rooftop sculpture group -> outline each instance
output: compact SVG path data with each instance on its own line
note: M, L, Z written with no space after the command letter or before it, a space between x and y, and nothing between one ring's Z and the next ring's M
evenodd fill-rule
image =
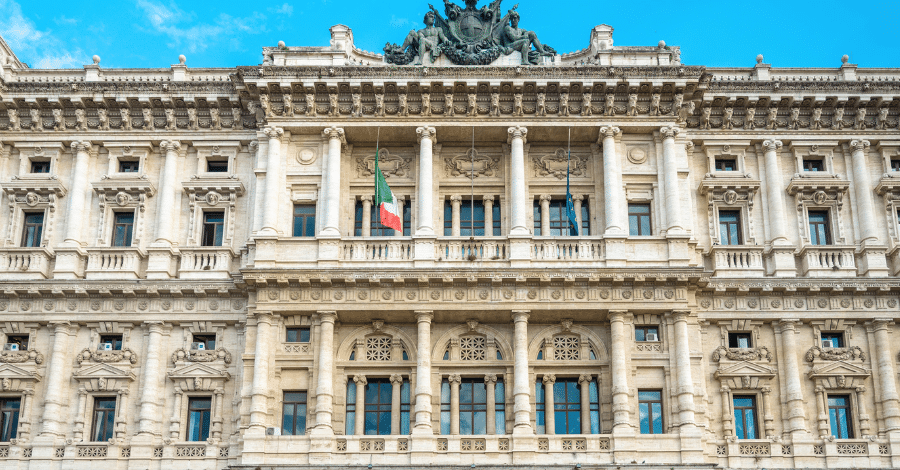
M433 64L443 53L454 65L489 65L500 57L517 51L521 53L523 65L537 65L541 56L551 56L557 54L554 49L541 43L535 33L518 27L520 17L516 5L501 18L500 4L503 0L495 0L490 5L477 8L478 0L465 0L466 7L462 8L448 0L444 0L446 19L431 4L424 18L425 28L409 33L402 45L388 43L384 49L386 62L397 65L407 65L413 63L427 65L426 58Z

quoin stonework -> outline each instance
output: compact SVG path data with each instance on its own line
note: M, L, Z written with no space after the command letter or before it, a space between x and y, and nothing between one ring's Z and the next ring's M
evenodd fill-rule
M522 468L713 468L900 468L900 313L900 69L859 68L846 57L834 68L780 68L757 57L754 67L718 68L682 64L679 48L661 42L647 47L614 46L612 27L603 24L584 34L591 41L584 50L562 54L540 40L538 20L495 2L483 6L472 0L425 10L421 29L391 40L380 54L356 49L350 27L333 26L329 47L264 46L262 65L191 69L184 60L166 69L109 69L95 61L79 70L31 70L0 39L0 228L0 469L292 469L358 466L411 468L500 465ZM373 195L378 170L398 200L402 231L383 228Z

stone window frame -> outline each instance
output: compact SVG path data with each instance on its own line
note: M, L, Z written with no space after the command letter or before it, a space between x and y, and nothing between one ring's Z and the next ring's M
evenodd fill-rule
M59 162L63 152L67 151L66 147L61 143L57 142L50 143L46 142L17 142L12 145L19 151L19 162L18 173L11 179L30 180L39 180L58 179L59 175ZM31 161L50 161L50 172L37 174L31 173Z
M664 352L668 350L668 345L665 339L667 324L663 316L654 314L636 314L631 322L627 324L633 345L633 348L640 351ZM656 327L658 332L658 340L655 342L639 342L636 340L635 329L639 327Z
M875 145L876 149L881 152L884 168L883 166L883 171L886 177L890 177L899 173L900 172L892 171L891 161L895 159L900 159L900 145L896 142L880 142Z
M761 342L760 327L766 323L761 320L728 320L717 322L720 329L720 346L729 349L729 333L750 332L753 342L751 349L757 349L764 346L760 344Z
M503 364L512 363L514 353L511 347L504 339L501 333L489 326L481 324L478 320L470 319L463 325L457 326L447 331L436 341L432 356L434 366L449 367L448 363L468 364L493 367L501 360ZM463 361L460 357L460 349L459 338L468 337L485 337L485 360ZM496 355L499 350L503 359L496 359ZM445 360L443 358L446 352L449 352L449 359ZM502 369L492 373L503 374Z
M89 335L89 347L91 351L96 351L100 343L100 337L104 335L122 335L122 346L121 351L129 350L128 345L135 325L130 323L118 322L99 322L87 324Z
M655 196L659 189L657 183L625 182L625 207L624 209L627 218L628 209L628 205L633 203L638 204L646 204L650 205L651 213L651 236L656 237L661 236L664 229L664 222L661 211L662 210L657 203ZM648 236L643 235L639 238L643 239Z
M766 407L771 407L771 392L769 398L765 398L764 389L770 389L768 385L755 387L748 387L732 388L723 383L720 389L723 402L728 408L728 413L722 424L726 440L733 442L741 442L767 440L765 420L766 414ZM755 424L757 433L757 437L752 439L741 439L737 437L734 410L734 395L745 396L753 396L755 405L754 409L755 413ZM725 412L723 408L723 417Z
M201 247L203 232L203 220L205 212L213 212L222 211L224 215L223 239L221 247L209 247L224 249L234 246L234 239L237 198L243 195L243 185L235 179L234 182L223 184L194 182L186 183L184 189L188 196L189 202L189 218L188 235L185 247Z
M19 197L11 194L9 198L10 216L10 222L7 228L7 237L4 244L8 247L22 247L24 233L23 229L25 220L25 214L42 212L44 219L42 230L41 242L39 246L32 249L49 248L50 236L52 229L52 220L55 213L55 201L39 202L33 206L26 205L23 208L23 203L15 200ZM53 199L52 193L47 199ZM24 197L32 197L27 194Z
M395 327L385 325L383 320L374 320L370 326L357 329L344 341L338 349L338 362L346 362L347 366L355 368L363 364L370 366L397 366L415 364L416 351L413 347L412 339L401 335L402 331ZM366 352L367 346L367 339L373 337L390 337L391 359L386 361L376 361L368 360ZM312 328L311 330L311 344L314 340ZM402 359L404 351L408 359ZM351 353L355 358L350 361ZM285 334L283 328L280 333Z
M790 149L794 155L795 163L795 176L801 178L824 177L832 177L837 175L834 163L834 149L837 145L837 142L800 142L790 144ZM821 172L805 172L803 169L803 160L809 158L822 159L825 171Z
M95 403L98 397L106 398L107 397L114 397L116 402L114 413L115 417L113 427L112 439L116 439L118 425L120 414L125 412L122 408L129 405L122 395L128 395L121 390L115 390L101 391L97 390L93 391L84 391L85 397L84 431L83 442L94 444L108 444L108 441L96 441L92 440L95 431L94 426L94 411Z
M753 202L756 192L756 188L742 189L737 190L729 189L724 192L710 191L708 197L708 215L710 234L710 241L713 246L721 246L721 238L719 218L720 211L724 210L739 211L741 219L740 218L742 245L727 245L731 246L739 246L758 245L753 220ZM736 198L730 202L729 198Z
M795 193L795 201L797 209L797 218L801 243L802 247L818 247L822 245L813 245L810 240L811 236L809 225L809 211L827 211L829 216L829 227L831 231L831 246L847 245L846 232L844 228L843 218L841 213L843 208L843 190L832 190L826 191L820 190L815 192L805 191L799 191ZM824 199L819 193L825 194ZM817 202L816 198L820 198Z
M166 388L166 395L171 389L176 397L171 416L160 421L169 421L170 427L163 433L168 434L170 441L188 444L192 441L185 441L187 433L188 402L190 398L208 397L212 398L210 418L210 428L209 439L221 439L228 421L225 417L224 399L227 382L231 381L231 377L227 371L228 367L217 367L206 364L199 364L199 368L216 371L220 376L214 376L194 374L184 375L180 373L173 374L173 372L181 371L192 366L170 368L167 374L168 379L175 382L173 389ZM162 412L168 412L167 408Z
M844 334L844 348L852 348L851 341L853 338L853 328L856 324L855 321L844 319L829 319L825 320L820 320L810 321L809 323L813 330L813 338L814 346L822 347L822 332L836 333L840 333Z
M229 178L236 175L236 167L238 155L241 151L241 144L237 141L196 141L192 143L192 147L196 150L197 160L196 176L199 178ZM228 166L228 172L211 172L207 171L209 161L226 159Z
M283 351L286 344L303 344L301 343L287 343L286 341L288 328L309 328L310 332L310 338L309 343L310 351L312 351L314 345L318 344L317 333L317 327L313 324L311 316L307 315L281 315L277 330L278 337L279 349ZM217 346L218 344L219 337L217 335Z
M140 247L144 238L145 218L148 198L155 195L155 188L145 178L137 180L132 184L123 182L121 178L117 181L106 180L92 184L94 191L98 196L100 213L97 230L96 246L103 247L112 247L113 229L115 222L115 214L132 212L134 216L132 238L130 246L116 248L131 248Z
M707 157L708 163L708 172L706 176L711 178L720 177L744 177L747 172L746 159L746 152L749 145L749 141L738 141L734 142L720 142L704 143L702 148ZM715 161L719 158L733 158L736 162L737 170L733 171L717 171L715 168Z
M215 334L215 339L216 349L224 349L224 337L227 326L225 322L192 322L182 327L182 347L185 351L189 351L192 343L193 335L198 334Z
M293 239L294 219L294 207L297 205L311 205L315 207L315 219L316 223L315 230L315 234L318 235L322 228L324 221L324 199L321 198L321 183L315 183L311 184L291 184L290 189L290 198L291 214L289 228L285 233L290 233ZM258 213L262 208L261 206L256 208ZM323 205L318 203L323 201ZM262 198L256 198L261 200Z
M106 175L104 175L103 179L147 179L148 175L147 168L147 163L150 154L153 150L152 145L148 142L130 141L132 142L104 142L102 147L108 150L108 166ZM139 165L139 170L137 173L119 172L120 162L137 160Z
M27 322L3 322L0 326L0 343L6 344L9 336L27 336L28 346L28 350L33 350L38 351L34 344L39 326L37 323Z
M864 408L859 407L864 400L868 388L864 385L856 385L853 379L854 384L847 386L839 385L835 387L829 385L830 381L819 378L813 379L815 393L817 397L822 396L824 409L819 410L819 402L815 406L817 414L824 413L824 422L827 426L827 433L824 438L843 442L858 441L868 437L867 431L871 431L871 418ZM851 425L854 437L846 439L840 439L832 436L830 417L827 400L830 395L847 395L850 399ZM876 425L878 420L876 416Z

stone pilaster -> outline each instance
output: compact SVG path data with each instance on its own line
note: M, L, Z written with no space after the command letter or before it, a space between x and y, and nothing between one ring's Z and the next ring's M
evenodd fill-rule
M142 369L140 395L139 427L138 434L149 436L161 436L160 419L162 411L160 407L160 401L162 396L163 370L165 362L162 341L164 336L168 334L171 326L163 322L157 321L144 322L147 332L147 347L146 358L143 364Z
M268 139L268 154L266 171L265 190L265 203L263 207L262 229L260 230L259 235L273 237L278 235L277 227L279 211L280 182L281 166L282 161L281 154L281 143L284 133L283 129L275 127L267 127L262 130Z
M534 436L534 430L531 424L530 388L528 346L528 319L530 315L530 310L512 311L514 326L514 407L515 422L513 435Z
M625 193L623 188L621 164L616 149L616 138L621 135L621 130L616 127L601 127L599 143L602 147L603 156L604 194L605 214L606 218L605 225L605 236L620 236L628 234L628 229Z
M782 141L771 139L763 142L766 178L766 187L769 239L768 253L774 268L774 275L778 277L795 277L797 273L794 255L794 247L787 237L785 203L784 195L785 189L783 184L778 152L783 146Z
M64 222L65 222L64 241L56 249L56 262L53 273L55 279L77 279L84 276L84 261L87 253L83 250L84 242L83 231L84 221L89 220L90 209L89 208L92 192L88 177L89 173L90 159L96 155L91 142L87 141L77 141L70 144L75 157L72 171L71 188L68 194L68 202Z
M662 140L663 156L663 168L667 230L668 235L680 235L686 231L682 215L683 209L679 191L678 162L675 145L675 138L682 131L676 127L669 126L660 129L660 136Z
M806 420L799 360L797 356L798 351L796 341L796 325L799 321L792 319L784 319L776 323L780 332L783 357L782 376L785 382L785 393L783 399L786 406L786 413L789 428L785 431L791 434L794 440L809 438Z
M71 361L70 338L77 332L78 326L74 325L67 321L53 322L50 325L54 332L52 351L46 373L43 414L41 419L42 429L35 441L36 446L39 440L51 445L55 440L64 437L66 433L64 427L68 420L64 409L68 404L67 395L70 374L67 366Z
M268 406L267 402L269 391L268 379L269 375L269 359L271 348L270 330L276 318L269 312L258 312L255 314L256 320L256 339L254 355L253 380L251 403L249 434L264 435L267 424L267 412Z
M629 402L630 392L628 377L627 362L630 351L626 342L626 324L630 324L632 320L632 315L625 311L609 311L609 317L611 336L611 347L610 351L611 361L610 365L612 386L613 434L627 436L634 434L634 426L631 420L631 407Z
M415 129L420 147L419 156L419 173L417 193L417 227L415 232L416 236L431 237L435 236L433 217L433 171L433 154L436 137L436 128L428 126L424 126Z
M337 318L335 311L318 311L321 322L317 362L317 371L318 379L316 389L316 425L312 431L312 435L319 437L333 437L334 433L332 424L334 391L333 390L334 348L334 325Z
M860 262L859 267L859 274L871 277L887 276L889 273L886 256L887 248L882 242L879 236L880 232L877 222L877 214L875 208L873 192L867 159L867 150L870 146L870 142L862 139L855 139L850 142L850 146L853 170L853 185L856 202L856 214L860 232L857 243Z
M875 345L873 357L874 366L878 368L878 386L880 390L882 411L882 418L884 422L884 428L881 432L900 433L900 398L898 394L896 383L897 375L893 360L894 344L889 337L894 323L887 319L879 319L867 324L874 331Z

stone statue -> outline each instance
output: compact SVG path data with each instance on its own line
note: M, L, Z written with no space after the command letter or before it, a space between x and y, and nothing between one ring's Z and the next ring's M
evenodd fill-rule
M428 57L432 63L441 55L441 45L450 42L442 29L435 26L436 15L434 11L430 11L425 14L423 21L426 27L418 31L410 31L400 49L401 52L407 51L411 47L415 46L418 53L419 64L424 65L426 64L425 58ZM388 48L391 44L386 45L386 53Z
M208 110L210 118L210 128L216 130L221 130L221 125L218 108L213 107Z
M232 129L240 129L243 127L242 118L242 112L241 108L237 107L232 107Z
M431 116L431 110L430 93L422 93L421 98L422 103L421 114L424 116Z
M337 117L340 113L339 106L339 95L335 93L329 95L329 116L333 117Z
M97 112L98 116L98 128L101 130L110 130L108 112L105 108L98 108Z
M165 108L166 128L168 130L176 130L176 121L174 109Z
M31 124L31 131L43 131L43 122L41 114L41 110L38 108L34 108L30 110Z
M305 98L306 104L306 117L313 117L317 115L317 108L315 100L315 94L307 94Z
M660 106L661 96L658 92L651 95L650 116L658 116L660 113Z
M887 128L887 124L889 109L887 106L883 106L879 109L879 113L877 123L877 129L883 130Z
M523 96L520 92L514 95L514 115L518 117L524 115L523 100Z
M8 130L20 130L20 122L17 109L7 109L8 119L9 117L9 123Z
M352 117L362 117L361 95L359 93L355 93L351 96L352 100L351 113Z
M143 108L142 111L143 129L151 130L155 130L155 121L152 108Z
M398 115L404 117L409 116L408 105L408 99L407 94L398 94Z
M453 93L446 93L445 95L444 116L454 116L455 112L454 107L454 97Z
M815 107L813 110L810 125L811 129L820 130L821 128L822 107Z
M608 116L615 115L615 108L614 104L615 102L615 94L607 94L605 101L604 114Z
M746 108L745 116L744 129L753 129L755 126L755 107L751 107ZM733 108L726 108L726 114L728 114L728 109L731 109L731 114L733 114ZM730 114L729 117L729 127L726 129L731 129Z
M679 110L680 110L683 102L684 97L683 93L677 93L674 97L673 104L671 112L672 115L677 115Z
M546 95L543 93L538 93L536 100L536 112L537 116L546 116Z
M65 130L66 126L65 127L65 122L62 116L62 109L52 109L52 113L54 121L54 127L53 125L54 130L59 131Z
M834 110L832 126L833 129L840 130L842 129L844 124L843 121L844 112L844 108L841 104L841 106L835 108Z
M560 93L559 112L559 116L569 116L569 105L568 103L569 97L568 93Z
M633 94L629 94L628 101L628 107L627 116L637 116L638 113L637 106L638 95L635 93L631 93Z
M701 109L701 120L699 128L702 129L710 129L711 106L706 106Z
M283 105L283 109L282 116L293 116L294 114L293 103L293 99L291 93L287 93L282 96Z
M592 102L592 94L588 92L584 92L583 97L581 111L581 116L592 116L593 111Z
M187 109L188 119L188 125L191 130L199 130L199 124L197 116L197 112L196 108L192 107Z
M383 117L385 113L384 104L384 98L385 98L384 94L375 94L375 115L379 117Z
M856 121L854 129L859 130L863 130L867 128L865 119L867 112L866 108L863 106L859 106L857 109Z
M494 117L500 117L500 93L492 93L491 100L490 115Z
M259 100L261 109L264 113L264 118L268 118L272 117L272 113L271 106L268 95L260 95Z
M696 103L690 100L686 105L682 106L677 113L676 122L680 124L685 124L688 117L693 115L694 111L695 111Z
M535 33L518 27L520 16L515 10L511 10L509 14L509 24L504 27L501 37L501 43L504 47L521 52L522 58L522 65L537 65L539 57L545 55L554 55L551 51L545 50L544 46L539 41ZM532 54L532 44L538 54Z
M472 93L468 95L467 104L468 113L467 114L468 117L477 117L478 113L477 100L477 94Z
M792 107L790 114L790 129L796 130L800 128L800 118L799 120L800 111L799 107Z
M78 108L75 110L76 122L76 129L82 131L86 131L88 128L85 109Z
M123 107L119 109L121 122L120 127L123 130L132 130L132 122L131 118L130 111L127 107Z
M767 125L767 129L773 130L777 128L778 125L777 120L777 114L778 110L777 106L774 105L769 108L766 119Z

